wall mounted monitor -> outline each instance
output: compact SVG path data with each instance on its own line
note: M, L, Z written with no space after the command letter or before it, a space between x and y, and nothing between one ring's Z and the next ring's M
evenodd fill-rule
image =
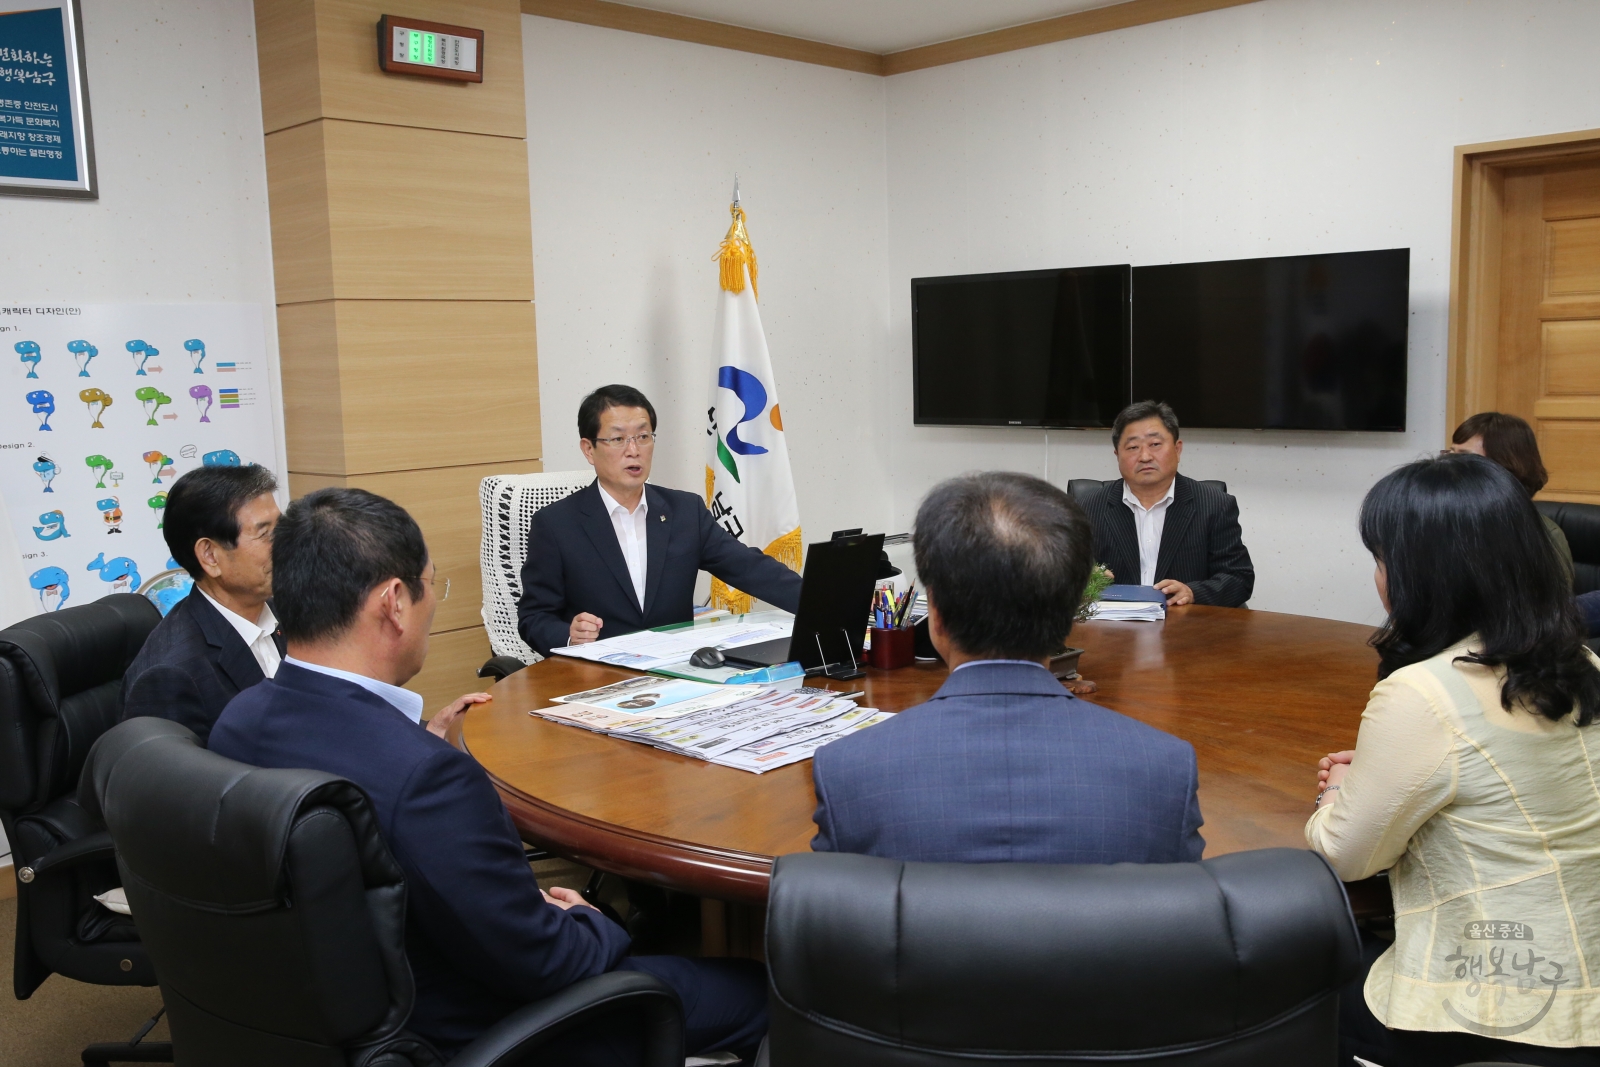
M912 279L912 305L914 421L919 425L1106 427L1129 401L1130 267L1118 265Z
M1133 396L1169 401L1184 427L1381 431L1405 430L1409 299L1409 249L1397 249L1142 267L1133 268Z

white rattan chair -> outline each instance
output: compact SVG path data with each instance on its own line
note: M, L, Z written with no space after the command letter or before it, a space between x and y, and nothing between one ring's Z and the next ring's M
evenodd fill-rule
M483 479L480 488L483 534L480 549L483 597L482 614L494 656L479 673L480 677L502 677L518 668L509 663L495 664L506 657L523 665L537 662L542 658L523 641L518 631L517 602L521 594L521 571L526 559L530 526L534 512L589 485L594 479L592 470L490 476Z

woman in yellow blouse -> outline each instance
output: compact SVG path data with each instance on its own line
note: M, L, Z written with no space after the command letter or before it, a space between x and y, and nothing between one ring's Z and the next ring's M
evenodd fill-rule
M1347 882L1388 870L1395 901L1395 939L1370 966L1361 997L1345 997L1341 1066L1357 1054L1384 1067L1448 1067L1485 1060L1559 1067L1600 1064L1600 728L1600 662L1584 647L1571 591L1528 495L1508 471L1476 455L1459 454L1413 463L1385 477L1368 493L1360 517L1361 536L1377 562L1375 585L1389 617L1372 641L1380 654L1380 680L1369 698L1354 751L1331 754L1320 763L1317 809L1305 828L1307 840Z

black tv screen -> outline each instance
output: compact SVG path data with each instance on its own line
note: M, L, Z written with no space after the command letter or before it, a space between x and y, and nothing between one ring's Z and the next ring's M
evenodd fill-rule
M1404 431L1406 408L1409 248L1133 268L1133 395L1170 402L1185 427L1385 431Z
M989 425L1087 427L1110 426L1117 412L1129 402L1130 267L1123 265L912 279L914 422L919 425Z

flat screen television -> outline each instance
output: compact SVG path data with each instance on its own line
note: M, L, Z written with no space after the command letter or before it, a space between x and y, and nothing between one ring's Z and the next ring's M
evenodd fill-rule
M1409 249L1396 249L1142 267L1133 268L1132 389L1134 397L1169 401L1184 427L1377 431L1404 431L1406 412Z
M1129 401L1130 266L1118 265L912 279L912 305L914 420L917 425L999 425L1041 427L1105 427Z

